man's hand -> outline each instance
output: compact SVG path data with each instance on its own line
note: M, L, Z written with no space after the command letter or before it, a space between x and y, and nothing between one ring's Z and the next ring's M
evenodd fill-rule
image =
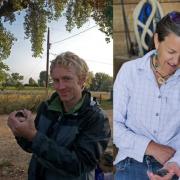
M180 176L180 168L177 163L173 162L169 162L165 164L163 168L167 170L168 171L167 175L166 175L162 177L159 176L152 173L149 173L148 171L148 175L150 179L151 180L171 180L174 175L178 176L179 178Z
M22 117L16 116L17 111L11 112L8 118L8 125L15 136L19 137L23 137L30 141L33 139L37 132L36 127L35 129L34 121L32 117L32 113L30 111L26 110L21 110L20 113L21 111L24 115L24 117Z
M153 156L159 163L163 165L171 158L172 158L176 151L171 147L164 145L159 144L152 141L148 144L148 146L145 153L147 155Z

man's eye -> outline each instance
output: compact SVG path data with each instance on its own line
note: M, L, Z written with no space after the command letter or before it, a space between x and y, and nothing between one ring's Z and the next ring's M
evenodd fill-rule
M62 79L66 80L70 80L72 78L68 77L65 77Z
M57 79L53 79L53 82L58 83L58 80Z

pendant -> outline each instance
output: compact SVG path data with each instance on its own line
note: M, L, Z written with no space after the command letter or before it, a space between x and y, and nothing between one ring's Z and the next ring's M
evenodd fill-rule
M165 79L161 77L158 77L157 82L158 80L158 83L162 85L163 84L165 83Z

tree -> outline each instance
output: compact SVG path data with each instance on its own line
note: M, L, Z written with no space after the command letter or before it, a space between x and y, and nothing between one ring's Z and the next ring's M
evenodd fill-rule
M19 88L21 85L22 87L22 83L19 81L23 80L24 77L18 73L12 73L9 80L11 81L11 85L15 86Z
M23 76L18 73L12 73L11 76L13 80L13 81L17 82L21 80L23 80Z
M94 79L93 77L92 83L90 87L91 90L96 91L110 91L112 87L113 83L113 78L107 74L106 73L98 72L97 74L96 72Z
M29 85L32 86L38 86L36 81L31 77L29 79Z
M87 81L86 79L85 87L89 89L92 83L92 81L94 77L93 71L92 73L91 70L88 74Z
M5 71L9 70L8 66L3 63L0 61L0 84L4 82L7 76L7 73Z
M46 86L45 85L46 79L46 71L41 71L39 75L38 85L42 87Z
M33 57L38 57L42 54L43 50L42 46L45 39L44 35L47 29L47 23L53 20L58 20L62 15L66 16L67 20L66 28L69 32L75 27L79 28L86 22L87 22L90 17L94 19L100 27L100 30L106 34L108 38L112 36L112 19L113 15L112 6L112 0L35 0L0 0L0 61L7 58L10 54L12 45L16 39L13 34L3 27L3 23L8 22L11 24L16 20L18 14L25 12L24 23L25 38L30 39L32 46Z
M24 77L18 73L14 73L10 74L7 74L6 79L4 83L5 86L14 86L18 88L20 88L24 85L21 83L21 79L22 81Z

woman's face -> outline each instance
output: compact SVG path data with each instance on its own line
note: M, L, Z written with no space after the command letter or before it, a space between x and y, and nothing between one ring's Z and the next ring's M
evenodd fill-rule
M165 37L164 41L159 42L158 39L158 34L155 34L154 40L156 49L157 49L158 53L158 59L161 71L166 75L168 75L173 74L179 67L180 69L180 36L175 35L174 33L170 33L169 35Z

